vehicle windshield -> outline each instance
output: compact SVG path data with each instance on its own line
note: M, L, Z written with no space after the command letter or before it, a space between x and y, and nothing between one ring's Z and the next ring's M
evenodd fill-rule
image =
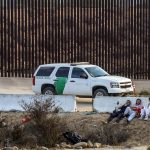
M91 67L89 67L85 68L88 73L93 77L99 77L104 76L108 76L109 74L105 71L99 67L95 66Z

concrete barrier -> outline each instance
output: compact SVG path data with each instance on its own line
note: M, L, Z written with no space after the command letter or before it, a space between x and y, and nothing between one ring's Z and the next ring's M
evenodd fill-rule
M131 100L133 106L135 104L136 100L137 98L138 100L138 98L142 100L142 103L145 107L149 102L149 98L147 97L96 97L93 101L93 110L99 112L112 112L115 108L118 105L116 104L120 105L124 104L126 101L127 100Z
M75 112L77 109L76 105L76 101L75 96L64 96L66 95L60 96L44 96L38 95L40 96L36 95L37 96L33 95L29 95L25 94L26 95L20 94L0 94L0 110L3 111L7 111L14 110L23 111L23 108L21 106L21 102L23 101L27 103L29 103L33 102L34 98L40 99L43 100L50 97L52 98L56 106L57 106L62 110L60 111L67 112Z

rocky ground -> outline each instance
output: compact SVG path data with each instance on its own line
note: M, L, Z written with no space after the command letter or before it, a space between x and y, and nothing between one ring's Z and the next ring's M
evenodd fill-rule
M127 125L125 119L123 119L119 124L112 122L112 126L120 126L127 132L129 136L127 140L127 141L122 142L118 145L112 146L105 145L99 141L96 143L92 142L93 146L91 150L95 148L110 149L133 149L138 150L138 149L142 150L146 149L147 145L150 145L150 120L148 121L143 121L136 119L134 119L131 123ZM76 113L62 113L58 115L63 118L66 122L66 126L61 128L67 128L71 130L75 131L84 137L86 137L87 136L89 132L93 131L93 134L97 134L94 132L99 126L104 125L109 114L103 114L88 112L78 112ZM8 125L8 126L12 124L20 123L25 114L24 113L12 112L2 112L0 116L5 119L5 121ZM79 144L77 148L81 148L88 147L85 143L81 143L81 147ZM62 145L66 143L62 143L53 148L54 149L58 149L63 147ZM46 150L47 149L43 147L44 148L38 148L42 150ZM76 147L69 146L68 148L76 148ZM16 146L13 150L17 150Z

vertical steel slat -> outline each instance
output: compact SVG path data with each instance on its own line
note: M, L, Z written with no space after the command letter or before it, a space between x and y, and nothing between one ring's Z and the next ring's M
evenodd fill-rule
M134 29L134 9L133 4L134 6L133 1L131 1L131 54L130 52L131 56L131 70L133 71L132 74L132 78L134 79L135 70L134 66L133 62L134 64L134 40L133 42L134 38L134 34L133 36L134 32L133 33Z
M78 61L81 61L82 55L82 37L81 39L82 32L82 28L81 24L82 18L81 20L82 16L81 12L82 13L81 8L82 10L82 8L81 4L82 6L82 0L78 0L78 9L79 7L78 11L79 9L78 14L79 19L78 22L79 20L78 27L79 25L78 36L78 46L79 44L78 49L78 54L77 52L78 57Z
M148 70L148 79L150 79L150 42L149 43L148 48L149 48L148 55L149 59L148 57L148 67L149 65ZM149 35L148 40L149 42L150 41L150 3L149 1L149 7L148 5L149 11L148 10L149 14L148 12L149 16L149 21L148 23L149 27L148 25L149 31Z
M92 24L93 31L92 32L92 37L93 35L92 40L92 45L93 53L92 64L95 64L95 0L93 0L92 3L93 10L92 19L93 23Z
M38 44L39 42L38 47L38 61L39 59L38 64L42 64L42 57L41 59L42 54L41 41L41 36L42 38L41 31L41 9L42 5L41 7L42 3L41 5L41 0L39 0L38 3Z
M120 42L118 38L119 32L118 28L119 24L119 16L118 18L119 12L119 5L118 0L117 0L116 7L116 14L117 12L116 21L116 33L118 34L115 34L116 38L116 47L117 45L116 49L117 57L117 62L116 63L118 67L117 68L117 72L115 73L119 74L120 73L119 70L120 65L119 60L119 56L120 58L119 54L119 50L118 46L120 43L118 42Z
M58 5L57 3L58 7L57 5L57 11L58 23L56 24L58 24L57 28L59 29L57 31L58 33L57 32L58 38L57 46L58 44L57 51L57 55L59 64L61 62L60 51L60 8L61 2L62 1L58 0Z
M73 48L74 50L73 61L76 62L76 51L77 37L77 33L76 35L77 31L76 33L77 27L77 18L76 14L77 10L77 7L76 2L77 4L76 0L73 1L74 9L74 23L75 21L74 30L74 36L73 34L74 38L74 43Z
M115 11L114 6L114 0L111 0L111 27L112 31L111 38L111 74L114 74L114 67L115 69L114 65L114 61L116 60L114 58L115 54L114 56L115 49L115 45L114 47L115 43L113 42L115 42L114 38L115 38L114 34L115 36L114 29L114 9Z
M69 51L70 57L71 58L67 61L70 62L73 60L73 55L74 51L73 46L73 39L74 41L73 37L74 27L73 21L74 23L73 12L73 1L70 1L70 8L69 6L70 10L70 14L69 12L70 16L70 19L68 19L72 22L70 22L71 28L70 26L71 29L70 34L70 38L68 38L72 41L69 41L70 45Z
M146 70L144 71L146 71L145 75L145 79L148 79L148 50L149 52L148 46L148 42L149 44L148 39L148 0L146 0L146 5L145 3L146 7ZM138 77L138 79L139 79L139 78Z
M132 7L133 11L133 44L132 42L133 46L133 52L132 56L133 54L133 60L135 61L132 62L134 69L135 67L134 76L133 74L134 78L135 79L136 79L136 75L138 74L136 63L136 45L135 41L136 37L136 4L135 6L136 0L134 0L134 6Z
M89 17L90 15L89 20L90 27L87 28L89 28L89 38L90 36L89 41L89 47L90 51L87 53L89 53L88 57L89 55L89 61L91 64L92 60L91 61L92 53L92 43L91 45L92 41L91 43L92 39L91 36L92 38L91 30L92 28L91 27L92 26L91 23L92 25L91 20L92 15L91 2L93 0L88 0L90 1L89 6L90 8L89 13L90 11ZM82 43L82 42L81 41L81 43Z
M90 43L89 47L90 51L89 54L90 58L89 56L89 62L92 63L92 32L91 34L92 27L92 20L91 22L92 18L91 20L92 15L92 11L91 6L89 12L91 13L89 14L90 18L90 24L89 31L90 29L89 33L90 31L89 37L90 35L90 39L89 43ZM91 4L92 0L89 0L90 2L89 6L93 5L92 4L92 2ZM81 41L81 43L82 43L82 42Z
M65 44L63 46L64 54L64 61L66 62L67 53L66 50L66 0L64 0L64 8L63 6L64 10L64 27L62 28L64 32L63 33L63 41L61 41Z
M51 4L52 4L51 8L52 10L51 14L52 18L52 30L51 28L52 34L52 51L51 49L52 57L52 62L55 62L54 57L54 25L55 27L54 22L54 17L55 19L54 14L54 4L53 6L54 0L51 0Z
M80 20L80 0L77 0L77 50L76 57L77 57L76 61L79 61L79 56L80 58L79 54L80 44L80 35L79 37L80 29L80 22L79 24Z
M126 60L127 54L126 50L127 52L126 42L125 44L126 40L123 39L123 62L124 72L124 76L127 76L127 67L126 62L127 64ZM125 17L126 13L126 8L125 3L126 5L125 0L123 2L123 11L122 9L123 13L123 36L127 38L126 36L125 36L127 31L124 30L126 30L125 26L126 27L125 23L126 15Z
M116 27L116 20L117 16L116 18L117 13L116 8L116 0L114 0L114 41L113 39L114 43L114 58L115 56L114 61L114 68L113 66L114 70L114 73L116 73L117 68L115 67L117 64L117 57L116 48L117 50L116 45L117 41L116 32L117 32ZM116 58L116 59L115 60L115 58Z
M31 61L32 57L31 48L31 41L30 43L31 39L30 36L31 38L31 33L30 22L31 18L30 17L30 2L32 1L28 0L28 12L27 10L28 16L28 42L29 40L28 45L28 61L29 63L28 70L29 68L28 77L31 77L31 72L32 74L31 69Z
M99 32L98 28L99 24L98 17L99 19L98 11L99 13L99 6L98 8L99 4L99 2L100 1L96 0L95 5L96 5L95 10L96 8L96 17L95 15L96 21L96 29L95 30L96 34L95 32L96 39L94 40L96 41L95 45L96 43L95 48L96 46L95 51L96 49L95 55L95 60L96 58L95 63L96 64L98 65L98 49L99 51L98 44L98 38Z
M139 10L139 0L137 0L137 9L136 7L137 11L137 15L136 13L137 17L136 15L137 19L137 25L136 23L137 27L137 30L136 28L137 34L137 39L135 40L138 40L134 43L137 43L137 54L138 52L137 61L136 59L137 63L137 67L139 68L140 66L139 61L139 57L142 57L138 55L140 54L140 53L139 44L140 44L139 41L139 13L140 15ZM139 69L138 71L137 77L138 79L140 75L139 74Z
M128 23L127 24L128 17L128 9L127 5L128 1L126 0L125 0L125 4L124 2L125 8L125 13L126 11L125 16L125 24L124 25L126 30L125 31L125 35L126 39L125 43L126 41L125 45L126 55L126 60L125 61L126 65L125 63L126 69L126 75L125 73L126 77L129 77L128 74L128 69L129 71L128 66L128 58L129 60L128 55L128 39L127 41L128 33L128 29L127 31Z
M142 33L141 27L142 29L142 4L141 6L142 2L141 0L139 1L140 3L140 17L139 15L140 19L139 25L140 23L139 28L139 33L140 31L139 37L139 41L140 45L139 43L140 53L139 51L140 54L139 65L142 66L142 67L139 71L140 77L142 80L142 75L141 72L142 74L141 69L143 69L141 57L142 59L142 56L141 56L143 53L143 51L141 51L142 47L141 45L142 41L142 36L140 35L142 35L141 31Z
M10 56L10 26L11 28L10 23L10 0L8 0L7 3L8 19L8 57L7 55L8 61L8 77L10 77L10 62L11 64L10 59L11 61Z
M15 28L14 31L14 40L15 48L14 46L15 51L14 55L13 53L15 60L14 68L15 72L15 77L17 77L18 69L18 61L17 63L18 59L18 55L17 42L18 38L17 40L17 16L18 18L17 13L17 4L15 0L14 6L15 16L15 20L13 24Z
M108 21L107 24L108 22L107 29L107 34L108 38L107 41L108 53L108 57L106 58L108 58L106 63L108 64L107 71L111 73L111 61L112 63L111 57L112 53L110 45L111 41L111 36L110 32L112 31L111 20L113 18L110 18L111 14L111 7L112 9L111 5L111 1L109 0L108 0L107 9L108 16L107 14Z
M18 8L17 6L18 10L18 77L22 76L21 75L21 55L20 44L21 46L20 37L20 31L21 27L20 29L21 18L20 15L21 17L20 12L21 6L20 5L20 1L18 1Z
M130 7L129 6L130 4L127 0L127 7L128 5L127 10L128 14L126 19L128 20L127 23L127 44L128 58L128 64L127 62L128 66L128 77L130 78L131 77L130 70L131 70L130 65L130 57L131 59L130 54Z
M82 48L83 56L82 61L85 61L83 62L87 61L86 58L86 49L85 44L86 46L86 40L87 36L85 32L86 32L85 29L86 24L85 21L85 13L88 6L86 6L86 4L85 0L83 2L85 3L83 4L84 6L83 10L84 8L83 13L83 20L82 18L83 24L83 35L86 37L82 37L83 39L83 50ZM94 0L93 1L94 3Z
M2 0L0 0L0 64L1 62L0 67L0 76L4 76L2 75L3 73L3 19L2 14L3 16L3 10L2 12L3 9L2 4Z
M100 0L99 3L99 10L100 8L99 15L99 56L98 54L99 58L99 65L101 68L102 64L102 0Z
M41 16L41 34L40 32L41 36L41 41L40 39L41 44L41 48L42 56L41 54L42 58L41 57L42 60L42 64L46 63L45 62L44 58L45 60L44 55L45 49L44 45L45 46L44 42L45 38L44 33L44 27L45 29L44 24L45 19L44 16L44 0L41 0L41 10L40 8L41 12L40 14L41 14L40 18Z
M54 27L55 31L55 40L54 38L55 42L53 43L55 43L54 47L55 45L54 52L55 55L54 56L55 62L58 62L57 49L57 40L58 42L57 35L57 0L55 0L55 6L54 4L55 9L54 14L55 12L55 19L54 17L55 27L54 25L55 29Z
M105 45L104 56L105 61L104 59L104 69L108 70L107 66L108 66L107 62L108 50L108 44L107 46L108 42L107 44L108 40L107 42L108 38L107 33L107 25L108 19L107 21L108 18L107 17L108 13L107 8L108 2L107 4L108 0L105 0L105 28L104 26L105 30L104 34L105 40L104 38L105 43L104 41Z
M7 76L7 65L6 52L6 44L7 46L6 41L6 31L7 33L6 28L6 0L4 2L4 37L3 35L4 39L3 38L4 42L4 65L5 63L4 68L4 74L6 78Z
M24 15L25 15L24 11L25 9L24 8L25 0L22 0L22 77L24 77L24 54L25 50L24 45L25 45L24 38L24 34L25 36L24 31L24 27L25 19Z
M143 5L142 3L143 7L142 8L142 19L143 17L142 24L142 30L143 28L142 34L143 38L142 36L142 41L143 45L142 46L143 52L143 56L142 61L143 59L142 63L143 67L143 71L142 74L143 74L142 78L144 79L145 69L145 42L144 44L145 38L144 40L145 36L145 30L144 23L145 19L144 16L145 18L144 7L144 1L146 0L142 0Z
M64 50L64 44L63 40L64 28L63 30L64 26L64 0L62 0L60 6L60 58L61 62L64 62L64 53L65 55Z
M31 11L30 11L32 15L30 25L33 27L29 29L33 31L30 32L30 35L32 38L31 44L32 43L30 46L30 54L31 56L30 57L31 61L30 76L34 74L35 66L35 60L37 59L34 59L34 55L38 56L37 55L37 53L35 49L35 40L37 40L37 36L36 38L37 32L33 32L36 31L37 20L38 19L33 16L35 16L35 12L37 7L35 4L36 4L36 0L35 1L31 0L30 0L31 6L30 4ZM37 16L37 11L36 14ZM37 46L37 43L36 44Z
M142 0L137 1L139 2L139 14L138 18L139 16L138 27L139 32L138 36L139 34L138 39L138 48L140 56L139 58L140 58L138 61L139 62L139 66L141 66L141 59L140 61L141 58L141 3L140 5L141 1ZM139 76L141 79L141 72L139 69Z
M45 2L45 12L44 16L45 20L45 62L46 64L50 61L47 60L49 60L48 51L48 28L47 30L48 24L47 26L48 18L48 5L47 0L43 1Z
M28 65L27 61L28 57L28 50L27 43L28 45L27 38L27 24L28 20L27 11L27 0L25 0L25 70L24 74L25 72L25 77L29 77L27 75L28 69Z
M31 3L32 7L31 5L32 11L31 9L32 16L31 21L32 27L31 31L32 29L31 34L32 32L31 38L32 36L32 45L31 43L32 47L31 45L32 53L32 73L33 75L34 71L36 68L39 62L38 58L39 59L41 58L37 57L40 55L38 55L39 47L39 43L38 45L39 41L39 37L38 35L39 27L38 29L39 25L38 27L39 16L39 12L38 9L39 11L38 2L39 1L35 0L34 10L33 7L32 0L31 1ZM34 21L33 17L34 15L35 19ZM35 26L32 25L35 23ZM35 30L35 34L34 32Z
M67 62L71 61L70 60L70 39L71 37L70 36L71 32L70 34L70 29L68 30L68 34L67 38L68 36L67 43L68 46L67 47L68 57ZM70 0L68 0L67 5L68 3L68 15L67 22L67 27L70 28L69 26L68 26L70 23L70 15L71 11L70 4Z
M48 12L48 16L47 20L48 18L47 22L47 26L48 24L47 29L48 34L47 37L48 37L47 41L47 45L48 57L48 63L51 63L51 12L50 14L51 10L51 0L47 0L48 10L47 14Z
M120 71L119 75L122 75L123 72L121 71L124 71L123 65L123 61L124 57L121 59L120 59L122 55L121 55L123 50L125 49L123 48L122 47L122 42L121 37L122 25L121 27L122 23L122 5L121 1L123 0L120 0L119 5L119 42L120 40L119 47L119 54L120 64L120 68L119 73Z
M101 56L102 60L101 58L102 64L103 69L104 67L104 50L105 52L104 43L104 35L105 37L104 32L105 30L104 29L105 25L104 27L105 23L104 20L105 22L104 17L104 8L105 4L104 6L104 0L102 0L102 29L101 27L102 31L102 58Z
M1 5L2 0L0 0L0 76L2 76L2 56L3 58L2 53L2 3Z

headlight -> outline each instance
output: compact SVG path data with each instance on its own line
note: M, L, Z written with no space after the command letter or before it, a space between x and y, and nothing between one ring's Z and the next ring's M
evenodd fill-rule
M111 88L119 88L119 83L115 82L111 82L110 85Z

